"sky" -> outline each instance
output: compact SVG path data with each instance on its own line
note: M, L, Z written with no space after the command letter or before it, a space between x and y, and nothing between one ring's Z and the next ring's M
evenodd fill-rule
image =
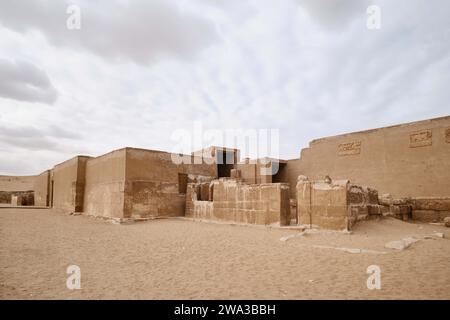
M298 158L301 150L313 139L333 135L442 116L450 115L450 2L446 0L270 0L167 0L131 1L121 0L79 1L1 0L0 5L0 174L21 175L37 174L78 154L97 156L125 146L170 151L181 141L174 138L190 136L200 125L202 132L237 130L279 130L279 157L285 159ZM371 4L379 7L380 29L367 28L367 22L372 14L366 10ZM69 29L66 22L74 17L71 4L80 10L80 28ZM202 144L210 145L225 144L213 135ZM194 152L198 144L183 144L184 148Z

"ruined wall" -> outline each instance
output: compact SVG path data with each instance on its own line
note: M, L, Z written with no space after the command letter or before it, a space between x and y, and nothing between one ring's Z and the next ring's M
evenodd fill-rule
M299 179L296 189L297 191L297 201L298 223L301 224L317 226L327 229L342 230L349 230L355 221L350 215L348 208L347 190L349 182L346 180L337 181L332 183L318 182L313 182L306 180Z
M84 199L84 206L83 210L86 214L111 218L123 218L124 214L124 196L125 182L126 148L117 150L98 157L89 159L86 164L85 194Z
M53 184L53 207L58 210L70 212L79 212L83 210L84 187L85 183L85 175L86 163L89 157L82 156L78 156L73 158L55 166L53 170L53 174L52 178Z
M289 188L286 184L279 183L273 184L266 184L250 185L239 182L233 179L222 179L212 181L210 189L208 190L212 190L212 201L199 201L208 197L200 195L204 189L200 184L189 184L186 199L186 216L193 218L209 220L217 220L241 223L268 225L276 223L280 223L280 225L289 225L290 219Z
M446 217L450 217L450 197L438 197L428 198L421 197L415 198L409 200L410 204L412 208L412 219L417 221L424 222L442 222Z
M126 157L125 209L124 212L124 217L143 218L161 216L180 216L184 215L185 209L185 193L180 193L179 184L179 174L185 174L207 178L213 178L217 176L217 166L214 164L195 164L192 160L192 164L176 164L172 161L171 154L166 152L148 150L131 148L127 148Z
M36 206L49 206L50 200L50 170L47 170L37 176L34 180L34 187L33 185L34 193L34 202Z
M450 196L450 117L443 117L434 119L371 130L318 139L311 142L309 148L302 150L300 159L288 161L287 168L288 176L287 180L292 188L295 184L298 175L306 175L312 180L323 179L327 174L334 179L349 179L353 183L361 185L369 185L382 193L391 193L394 197L419 196Z

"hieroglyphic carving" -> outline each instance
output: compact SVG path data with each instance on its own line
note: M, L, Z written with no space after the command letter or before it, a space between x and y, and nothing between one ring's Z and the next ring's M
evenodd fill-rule
M360 154L361 150L361 141L352 141L354 142L343 143L338 145L338 154L339 156L352 155Z
M410 146L411 148L418 147L428 146L432 145L432 131L430 130L420 130L422 131L415 132L410 134Z
M450 128L447 128L445 131L445 141L448 143L450 143Z

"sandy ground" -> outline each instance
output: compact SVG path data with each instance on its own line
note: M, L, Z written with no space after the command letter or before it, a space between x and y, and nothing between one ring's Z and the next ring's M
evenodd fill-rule
M322 232L280 241L282 237L299 233L293 230L285 230L256 226L237 226L171 219L157 220L126 225L115 225L105 221L85 216L70 216L43 209L4 209L0 210L0 299L251 299L450 299L450 240L437 238L427 239L422 238L436 231L446 233L446 238L450 237L449 229L441 226L407 223L392 219L359 223L352 234ZM66 267L77 264L81 269L81 290L69 290L66 286ZM367 277L366 268L371 265L378 265L381 269L381 290L368 290L366 283ZM385 242L401 239L408 236L415 236L422 239L403 252L384 248ZM318 246L324 246L370 249L376 252L364 253L352 253Z

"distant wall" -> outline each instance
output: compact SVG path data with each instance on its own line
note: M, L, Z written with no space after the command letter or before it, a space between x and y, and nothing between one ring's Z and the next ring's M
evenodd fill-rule
M187 174L194 176L213 178L217 177L217 166L214 164L176 164L172 161L171 154L166 152L148 150L131 148L126 148L126 172L125 195L125 206L124 217L145 218L159 216L180 216L184 215L185 205L185 193L180 193L179 182L179 174Z
M34 202L36 206L49 206L50 200L50 170L47 170L37 176L34 180Z
M328 175L333 179L349 179L353 184L365 185L375 188L381 193L391 193L394 197L421 196L450 196L450 117L443 117L434 119L371 130L346 134L314 140L310 143L310 147L302 150L300 159L289 160L286 168L287 180L293 190L298 175L305 175L311 180L319 180Z
M0 203L7 204L11 204L12 198L13 195L26 194L28 195L22 199L29 199L25 201L28 205L32 205L31 197L33 197L34 183L36 176L0 176Z
M213 181L210 185L210 192L212 192L212 201L203 201L208 197L204 195L205 188L201 185L195 184L189 184L186 199L186 216L199 219L228 221L232 222L254 224L268 225L276 223L283 225L289 225L290 219L289 188L286 184L281 183L250 185L241 183L231 179L220 179Z
M78 212L83 211L83 203L85 180L85 176L86 162L90 157L78 156L73 158L55 166L53 170L53 174L52 178L53 184L53 208L64 211L73 211Z
M84 212L90 215L108 217L123 218L124 206L125 173L126 153L126 149L120 149L98 157L89 159L86 163L86 176L85 183Z

